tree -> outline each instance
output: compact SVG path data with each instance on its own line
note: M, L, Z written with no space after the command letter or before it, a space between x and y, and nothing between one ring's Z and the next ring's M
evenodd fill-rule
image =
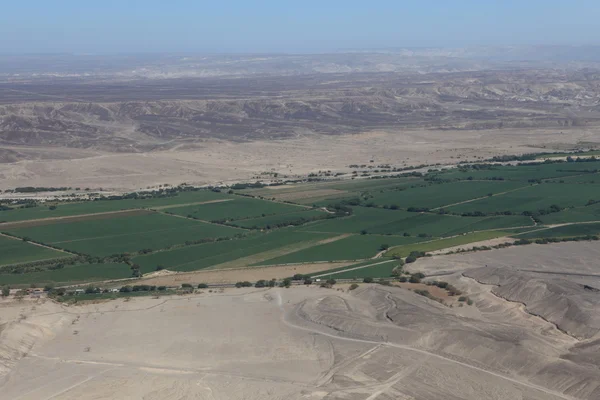
M308 277L304 280L304 284L306 285L310 285L314 282L313 281L310 277Z
M360 231L361 236L362 235L366 235L368 233L367 230L363 229Z
M336 280L332 278L329 279L325 282L330 285L334 285L336 284Z
M292 280L288 278L287 278L283 280L281 284L281 287L285 287L287 288L291 286L291 284Z
M49 205L49 210L50 210L52 211L57 209L57 206L55 205L51 205L50 207Z
M258 288L264 288L267 284L265 280L259 280L255 283L255 287Z
M406 257L406 263L411 263L415 262L417 258L413 256L409 255L410 256Z
M198 284L197 288L200 289L204 289L208 288L208 284L204 283L199 283L201 284Z
M9 296L10 292L10 288L8 286L4 286L1 291L2 297L5 297Z
M87 288L86 286L85 293L88 294L92 294L97 293L97 288L96 288L92 286L88 286Z
M413 273L410 277L409 282L412 283L420 283L422 278L426 277L421 273Z
M292 280L297 281L304 280L305 278L305 276L301 274L295 274L292 278Z
M388 244L381 244L379 248L380 251L384 251L389 249L390 245Z
M372 277L365 277L363 280L364 283L372 283L374 281Z
M183 283L182 285L181 283L181 288L185 288L190 289L188 288L193 288L193 285L189 283Z
M358 284L354 283L350 285L349 290L354 290L358 288L359 286Z

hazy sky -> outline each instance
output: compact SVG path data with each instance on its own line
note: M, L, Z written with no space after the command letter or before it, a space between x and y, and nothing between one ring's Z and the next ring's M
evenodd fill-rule
M88 53L111 52L159 52L200 51L253 52L277 51L298 52L323 51L350 48L419 47L423 46L448 47L479 45L545 44L600 44L600 0L594 0L359 0L303 0L299 1L285 0L196 0L3 0L0 10L0 53L63 52Z

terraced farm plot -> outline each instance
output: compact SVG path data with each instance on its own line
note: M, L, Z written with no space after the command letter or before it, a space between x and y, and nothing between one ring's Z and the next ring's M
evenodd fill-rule
M584 223L582 224L577 224L569 225L534 231L514 236L517 238L522 239L552 238L561 238L594 235L600 234L600 223Z
M401 191L386 191L382 193L371 193L374 197L369 200L378 205L394 205L404 209L412 207L423 208L429 208L446 207L457 203L484 197L488 196L488 194L497 194L517 189L527 185L522 182L492 181L466 181L462 182L457 182L441 184L434 184L423 187L412 188Z
M304 210L297 212L254 218L238 220L231 223L234 225L250 229L269 229L275 227L281 227L287 224L297 225L315 220L331 217L331 214L321 210Z
M24 263L42 260L57 259L71 255L58 251L28 243L22 240L10 238L4 236L0 236L0 265L4 265Z
M105 256L118 253L129 252L136 252L143 249L158 249L195 240L222 237L230 237L245 232L236 228L204 223L187 219L159 214L145 215L87 221L63 223L59 222L54 224L28 228L10 229L12 234L22 237L30 237L34 240L80 253L98 256Z
M386 244L392 246L418 242L426 239L411 237L401 237L370 235L353 235L346 238L306 249L268 260L259 264L261 265L269 265L312 262L327 261L352 260L366 259L375 256L380 250L381 245Z
M108 200L87 201L76 203L67 203L59 204L54 210L50 210L49 205L45 205L41 204L36 207L26 208L21 208L5 211L0 211L0 221L16 221L59 217L115 211L136 208L148 208L172 205L185 204L209 201L233 197L228 195L207 190L197 190L199 191L181 192L177 196L142 199Z
M256 234L250 238L237 239L184 247L135 257L133 261L141 266L144 273L151 272L158 266L163 266L169 270L184 271L192 271L219 265L236 260L243 260L249 257L260 257L270 258L299 249L316 245L320 241L335 236L334 234L314 233L299 232L287 229L284 229L264 234Z
M164 210L178 215L189 216L206 221L229 221L290 213L307 210L307 208L299 206L279 203L263 200L238 196L234 196L232 201L205 204L183 207L169 208Z
M472 212L479 211L484 213L510 211L519 213L525 211L536 211L540 209L546 209L553 205L557 205L561 207L583 206L591 199L600 199L600 184L576 184L544 183L539 185L533 185L517 191L482 199L468 203L446 208L450 212L457 213Z
M0 286L5 285L29 285L33 283L39 286L50 284L58 286L59 285L73 284L81 282L89 282L118 279L123 279L131 277L132 272L129 265L123 264L110 263L106 264L86 264L66 265L60 269L34 272L19 274L0 274Z

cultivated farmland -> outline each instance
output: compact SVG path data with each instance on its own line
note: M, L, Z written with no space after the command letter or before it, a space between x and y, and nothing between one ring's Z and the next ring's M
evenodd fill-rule
M424 240L423 238L389 236L369 235L353 235L348 237L292 253L265 261L260 265L269 265L326 261L356 260L371 258L388 246L404 245ZM382 245L388 245L383 248Z
M51 249L35 245L22 240L4 236L0 236L0 265L16 264L42 260L56 259L68 256L70 255Z
M585 236L597 233L595 226L576 223L600 221L600 183L594 184L588 178L597 176L598 161L511 165L481 164L401 177L301 183L287 185L236 190L233 194L226 188L208 190L185 187L150 193L128 195L121 199L103 199L79 203L59 202L2 206L0 230L16 236L79 254L78 266L55 270L56 262L46 261L66 254L10 238L15 249L0 262L7 264L33 261L43 263L33 268L18 269L20 276L11 281L25 282L36 277L53 281L70 281L69 273L76 277L117 279L139 271L133 268L117 269L113 266L103 269L92 267L86 271L86 265L139 265L141 273L153 272L159 267L175 271L252 267L268 265L325 262L345 260L368 260L388 245L393 248L385 254L405 256L414 250L429 252L505 236L537 238ZM546 224L576 224L550 229ZM288 201L268 200L252 196Z
M289 229L285 229L272 233L255 235L251 237L237 240L229 240L184 247L136 257L132 261L142 266L143 273L152 271L158 266L162 266L171 270L182 271L191 271L225 264L232 261L258 257L257 262L262 258L266 259L307 247L315 246L320 241L335 236L334 234L297 232ZM242 266L250 265L249 262Z
M115 211L138 208L150 208L186 204L193 204L224 199L233 197L224 194L207 190L198 190L196 191L188 191L176 192L175 195L166 195L143 199L97 200L98 201L69 202L61 203L53 202L41 203L34 207L18 208L11 210L0 211L0 222L16 221L49 218L53 218Z
M227 201L182 207L168 208L165 210L178 215L187 216L207 221L230 221L242 219L256 218L268 215L274 215L290 213L306 210L306 208L296 205L292 205L238 196L234 196Z
M4 273L0 274L0 285L14 285L35 283L39 285L51 284L52 285L61 285L109 280L129 278L132 273L129 265L125 264L111 263L95 263L93 264L85 263L72 265L65 264L58 268L26 273Z
M143 216L118 217L107 219L66 223L58 222L54 224L28 228L12 229L8 231L12 234L22 237L30 237L35 241L66 249L75 252L97 256L105 256L118 253L135 252L144 249L150 249L154 250L183 243L211 238L228 237L245 232L239 229L160 214L142 215Z

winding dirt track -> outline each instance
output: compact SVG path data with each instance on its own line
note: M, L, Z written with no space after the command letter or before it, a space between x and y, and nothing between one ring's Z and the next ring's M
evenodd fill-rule
M518 380L502 374L497 373L449 358L443 356L432 352L417 348L390 342L383 342L371 340L352 338L347 337L324 332L318 329L300 326L294 324L286 319L280 292L276 292L278 304L282 311L281 319L284 324L292 328L340 340L361 343L385 346L415 352L430 357L439 359L494 376L511 382L520 385L554 396L561 399L570 400L575 400L575 398L548 389L531 383ZM294 315L298 318L302 318L298 313L298 309L301 307L302 303L294 309ZM386 390L376 393L379 395ZM396 326L390 323L390 326L394 327ZM372 400L377 396L369 398ZM387 308L392 308L392 305Z

